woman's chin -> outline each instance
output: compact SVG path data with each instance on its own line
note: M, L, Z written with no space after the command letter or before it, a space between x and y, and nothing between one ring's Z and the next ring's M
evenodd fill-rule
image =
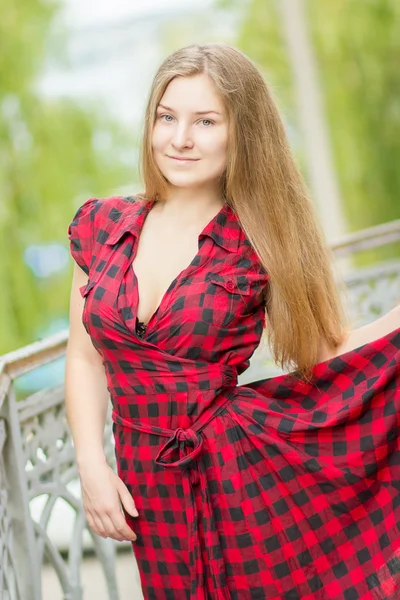
M164 176L170 185L177 188L196 188L204 185L204 181L188 177L178 177L174 176L168 177L168 175L164 175Z

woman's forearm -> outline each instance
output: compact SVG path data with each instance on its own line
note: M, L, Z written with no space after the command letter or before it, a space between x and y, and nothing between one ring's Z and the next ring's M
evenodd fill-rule
M97 462L106 460L103 441L105 424L107 416L109 397L104 369L100 361L96 363L87 361L79 355L69 355L67 350L65 386L67 416L74 444L78 468Z
M350 332L347 337L344 343L340 345L334 353L333 356L339 355L359 347L365 344L373 341L388 334L398 328L400 328L400 305L398 305L388 313L371 323Z

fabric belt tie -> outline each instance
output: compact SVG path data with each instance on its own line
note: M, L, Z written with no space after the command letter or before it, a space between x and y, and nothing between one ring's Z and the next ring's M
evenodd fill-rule
M155 459L155 463L167 467L185 466L192 462L199 454L201 452L203 444L203 437L198 433L194 431L190 428L186 429L178 428L173 433L169 440L162 447ZM168 458L176 448L181 448L182 441L187 448L186 443L187 442L193 443L193 447L189 448L189 453L175 461L168 462Z
M206 485L205 480L201 481L202 467L195 471L189 467L202 451L203 443L202 429L215 417L219 415L236 397L233 389L219 393L212 405L206 408L190 428L178 428L174 430L166 429L148 425L123 418L113 409L112 414L113 421L125 427L150 434L169 438L159 451L155 459L155 463L165 468L182 468L185 509L188 529L188 544L191 581L191 587L190 600L199 600L197 592L199 582L203 579L203 567L200 554L200 544L197 527L198 515L192 487L200 483L205 492ZM176 461L170 458L176 450L179 457Z
M210 406L205 409L198 419L194 422L190 428L178 428L174 430L147 425L140 422L123 418L118 414L116 410L112 410L112 417L113 421L128 428L150 434L168 438L167 442L160 449L154 462L167 468L184 467L190 464L201 452L203 443L203 438L200 433L205 426L231 403L235 395L232 391L225 390L224 395L220 394ZM181 452L184 448L188 451L177 460L168 460L175 449Z

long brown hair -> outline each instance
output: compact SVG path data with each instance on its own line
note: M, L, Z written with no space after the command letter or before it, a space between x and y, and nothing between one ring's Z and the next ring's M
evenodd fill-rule
M270 283L265 294L268 338L274 360L283 368L295 368L304 376L309 375L312 367L321 360L321 351L323 347L336 349L344 338L344 313L333 274L331 256L301 175L294 160L277 107L260 72L252 61L239 50L225 43L211 43L203 45L190 45L174 52L164 60L154 77L146 110L140 165L141 176L145 187L143 198L160 200L166 192L168 184L154 161L151 138L158 105L169 83L177 76L188 77L205 73L210 77L229 117L229 134L227 168L221 180L222 193L226 202L232 206L248 239L270 277Z

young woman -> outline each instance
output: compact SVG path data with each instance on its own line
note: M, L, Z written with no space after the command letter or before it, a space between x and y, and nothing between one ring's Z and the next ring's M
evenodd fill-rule
M71 324L66 373L67 409L78 461L84 505L89 525L99 536L132 541L145 600L367 600L400 598L400 459L398 433L400 414L400 307L372 324L350 333L345 323L331 268L331 259L288 145L281 119L259 70L239 49L220 43L184 47L165 59L155 76L147 108L141 161L144 193L136 196L86 200L69 227L72 255L76 262L71 295ZM238 387L236 377L246 369L265 327L276 361L289 373ZM109 392L111 396L118 475L106 464L102 442Z

